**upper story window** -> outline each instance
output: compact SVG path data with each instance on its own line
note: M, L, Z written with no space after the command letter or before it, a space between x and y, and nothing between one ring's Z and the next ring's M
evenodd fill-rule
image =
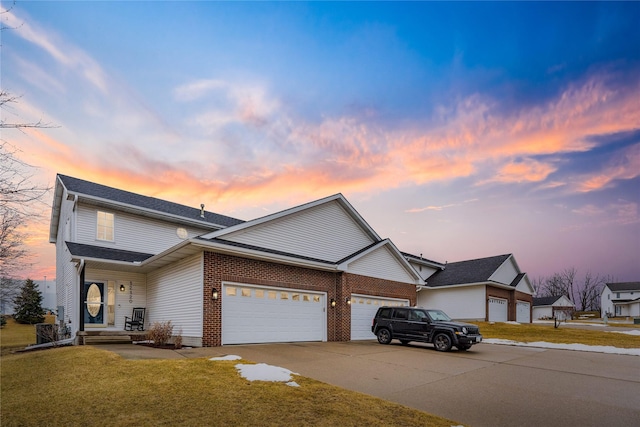
M101 211L97 211L97 234L96 236L97 240L114 241L114 214Z

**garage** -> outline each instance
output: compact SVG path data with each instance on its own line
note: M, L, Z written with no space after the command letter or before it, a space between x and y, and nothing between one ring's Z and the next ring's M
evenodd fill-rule
M531 315L530 304L531 303L523 301L517 301L516 310L516 321L519 323L531 323L530 313Z
M236 344L309 341L326 341L326 294L301 290L282 288L262 287L240 284L224 284L222 298L222 344Z
M409 300L405 299L399 299L352 294L351 297L351 340L359 340L374 339L375 335L371 331L372 321L379 306L409 306Z
M489 313L488 320L498 322L506 322L508 319L508 302L506 299L502 299L493 297L489 297L488 299Z

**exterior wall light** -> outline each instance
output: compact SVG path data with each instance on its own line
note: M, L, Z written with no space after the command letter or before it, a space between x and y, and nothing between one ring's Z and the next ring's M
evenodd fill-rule
M330 301L330 304L333 309L336 305L336 303L335 299L332 298Z
M347 305L351 305L351 298L349 297L346 298L346 303Z
M218 300L219 294L217 289L214 288L213 287L211 297L213 301Z
M120 292L125 292L126 289L124 284L121 284L119 288Z

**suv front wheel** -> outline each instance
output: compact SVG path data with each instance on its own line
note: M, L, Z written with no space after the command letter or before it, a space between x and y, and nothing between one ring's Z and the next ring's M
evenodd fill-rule
M392 339L390 331L387 329L383 328L378 330L377 335L378 342L381 344L388 344L390 343Z
M438 333L440 334L436 335L433 341L434 346L437 351L441 351L445 352L450 350L452 346L452 341L450 337L445 333Z

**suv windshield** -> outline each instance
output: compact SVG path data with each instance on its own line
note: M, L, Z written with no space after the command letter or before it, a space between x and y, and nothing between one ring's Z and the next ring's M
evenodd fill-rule
M451 318L441 310L426 310L433 321L451 321Z

